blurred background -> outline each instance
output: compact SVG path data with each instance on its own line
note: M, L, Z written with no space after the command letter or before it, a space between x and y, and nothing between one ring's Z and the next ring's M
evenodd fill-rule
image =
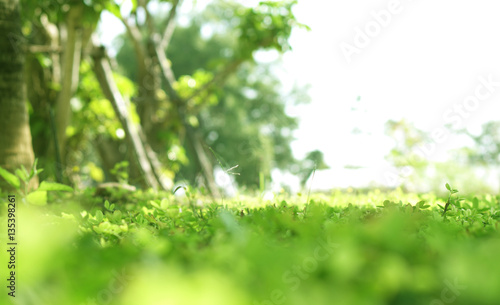
M33 151L44 171L39 178L51 179L81 188L107 181L125 182L137 186L170 189L177 185L203 186L209 192L234 194L236 189L298 192L305 188L324 190L335 188L402 187L406 190L422 192L440 190L445 181L449 181L464 191L499 191L500 144L498 88L500 80L499 59L500 43L494 38L500 21L493 15L499 5L492 0L473 4L444 1L437 4L426 1L354 1L340 4L315 1L270 1L142 1L138 0L66 2L62 1L22 1L22 41L28 45L25 70ZM2 160L2 165L8 168L16 165Z
M479 187L482 191L498 190L500 183L498 166L500 162L498 114L500 110L497 93L493 92L476 106L474 101L466 101L471 96L475 96L477 86L482 84L481 79L500 81L498 52L500 45L493 37L500 22L492 14L499 5L493 1L484 1L479 4L458 4L447 1L432 5L431 11L427 2L399 1L393 12L389 10L389 3L382 1L355 1L339 4L329 4L327 9L318 9L325 4L314 1L300 2L292 9L298 20L311 27L311 31L300 29L293 31L289 41L293 50L283 55L275 51L259 51L255 56L259 63L274 64L273 73L279 77L283 93L297 85L308 88L310 103L304 104L286 103L285 113L300 119L298 128L292 132L295 140L290 143L294 157L304 159L312 148L321 151L329 168L319 171L310 187L317 189L381 186L392 187L401 185L415 191L439 190L444 181L454 181L470 191ZM102 24L117 31L100 31L102 36L112 50L117 50L121 44L113 39L126 29L109 14L103 14ZM301 179L288 171L273 170L273 190L278 190L284 185L300 191ZM187 25L193 11L201 12L214 1L197 1L195 6L186 6L180 22ZM203 31L208 37L212 31L208 25ZM258 1L239 1L248 5L255 5ZM470 184L471 175L477 178L475 183ZM439 140L434 140L433 133L439 133ZM453 14L446 13L453 7Z
M476 88L482 84L481 78L500 80L498 51L500 46L494 32L500 22L492 14L500 5L494 1L482 1L475 3L444 1L437 3L429 1L397 1L392 11L390 1L360 1L328 4L328 9L318 9L322 4L318 1L302 1L295 7L297 18L312 28L311 32L295 31L290 39L294 50L284 56L284 74L311 85L310 94L312 103L293 110L300 115L301 123L292 146L298 157L305 155L308 146L321 150L330 169L318 173L312 186L324 189L334 186L367 186L373 181L381 185L392 186L400 183L411 189L423 191L439 189L445 180L453 181L462 188L474 187L499 189L499 121L500 106L497 89L477 103L468 99L477 95ZM437 142L433 133L443 134ZM413 170L403 170L405 165L410 165Z

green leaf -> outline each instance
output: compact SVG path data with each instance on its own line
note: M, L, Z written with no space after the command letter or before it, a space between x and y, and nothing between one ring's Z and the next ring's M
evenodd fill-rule
M15 175L0 167L0 176L8 183L12 186L18 189L20 188L20 182L19 178L15 176Z
M22 168L25 170L18 169L15 170L15 174L23 181L28 182L29 178L27 173L25 169L24 168L24 167Z
M27 201L31 204L41 206L43 206L47 204L47 193L46 191L38 190L33 192L32 192L27 195Z
M102 221L104 217L103 213L101 212L103 211L97 210L96 213L95 217L98 222L102 222Z
M168 200L165 198L161 200L160 206L162 210L167 210L169 206Z
M423 201L419 201L417 204L417 206L421 209L425 209L430 207L430 205L424 204L427 202Z
M451 191L451 188L449 184L447 182L446 185L445 185L448 190Z
M30 178L32 178L36 173L36 168L38 160L39 159L35 158L33 165L30 172Z
M396 206L396 203L389 200L385 200L383 203L384 207L388 207L388 208Z
M106 4L106 8L107 10L118 18L121 19L122 17L120 10L120 9L119 5L118 5L112 1L111 1Z
M38 158L35 158L33 165L29 174L29 179L33 178L36 175L42 172L44 170L42 169L37 169Z
M138 5L137 0L133 0L131 1L132 3L132 11L135 11L136 10Z
M122 218L122 216L123 216L121 211L119 210L117 210L113 212L113 216L112 216L115 222L120 222Z
M16 170L16 173L18 176L20 178L27 183L32 178L29 175L29 173L24 166L25 165L21 165L21 167L20 171L22 176L21 176L18 174L17 174L18 170Z
M160 208L160 206L154 201L151 200L150 199L149 204L156 208Z
M38 189L40 191L62 191L73 192L73 188L69 186L57 183L43 181Z
M474 197L472 201L473 205L474 210L475 209L478 209L479 201L477 197Z

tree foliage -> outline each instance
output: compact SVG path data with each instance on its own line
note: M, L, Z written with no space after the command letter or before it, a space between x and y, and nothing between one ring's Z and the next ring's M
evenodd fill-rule
M28 96L35 154L40 157L40 164L47 169L42 179L53 176L59 181L81 184L81 174L88 174L95 180L112 179L115 164L125 161L130 167L127 178L146 181L143 158L136 157L142 149L156 179L177 173L179 178L194 182L201 172L207 185L213 186L213 166L238 166L242 174L235 178L242 185L257 186L263 176L269 182L271 168L287 169L299 163L293 156L290 145L298 121L285 113L286 105L307 101L304 88L296 88L291 92L284 92L279 80L273 74L273 64L256 63L254 56L259 51L285 52L291 49L288 41L294 27L306 27L297 21L292 10L297 1L263 1L253 7L223 0L211 2L203 13L190 15L190 23L184 27L175 26L180 0L165 1L131 0L128 9L121 1L99 0L75 0L41 1L23 0L23 35L19 35L18 46L26 49ZM103 10L109 11L123 23L127 31L117 57L114 77L108 72L109 80L117 84L118 94L124 98L133 121L139 130L132 145L128 141L134 128L125 128L122 116L116 113L117 107L109 93L103 94L102 76L96 78L95 63L97 51L107 54L92 37ZM163 13L151 11L154 5ZM163 163L157 163L156 152Z
M484 124L482 127L481 133L477 135L464 131L474 141L476 149L471 149L467 150L467 155L470 162L478 164L496 166L500 165L500 121L494 121Z
M297 119L286 115L285 106L306 101L303 87L287 94L283 91L279 80L272 72L273 65L257 63L252 59L241 64L236 72L226 77L226 81L218 86L209 88L205 94L189 101L185 109L189 124L199 129L207 147L211 148L212 160L218 160L227 168L239 164L240 175L234 176L239 184L253 187L258 186L261 172L269 179L272 168L287 169L297 163L291 151L292 132L298 125ZM289 36L290 27L296 22L290 15L289 6L279 9L276 3L267 3L253 9L243 7L232 2L223 1L209 6L201 15L193 17L189 26L177 27L166 53L172 64L173 74L179 77L175 87L181 97L189 97L211 80L218 71L237 58L250 58L252 54L242 54L239 49L253 50L257 48L285 50L289 47L282 39ZM167 110L158 113L158 137L162 139L166 152L165 156L176 156L167 149L181 143L182 147L176 149L177 153L185 152L189 163L183 162L179 177L194 182L199 171L192 148L183 140L181 119L174 104L168 99L159 107ZM123 36L123 44L115 57L127 76L133 79L137 73L137 68L132 59L132 44ZM275 19L276 26L267 25L272 15L279 15ZM212 33L205 38L202 34L202 28L210 29ZM273 37L273 42L263 42L267 37ZM283 18L288 18L287 25L283 25ZM275 33L282 33L280 37L275 37ZM230 24L240 24L236 28Z

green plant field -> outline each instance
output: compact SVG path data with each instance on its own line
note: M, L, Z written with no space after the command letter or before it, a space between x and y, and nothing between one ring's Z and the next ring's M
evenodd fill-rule
M105 198L94 196L90 188L77 195L48 193L49 204L45 206L26 205L18 196L17 211L17 277L16 304L118 304L122 305L153 304L218 304L266 305L273 304L405 304L500 304L500 236L499 232L500 196L484 195L459 199L451 187L447 196L405 194L401 191L383 192L377 190L364 193L334 191L330 194L311 195L307 204L304 197L278 194L274 201L267 202L255 197L237 197L214 203L193 190L188 190L187 196L177 196L167 193L156 194L139 191L128 194L113 192ZM5 236L7 203L5 199L1 211L2 240ZM3 249L0 256L2 275L7 274L8 253ZM0 303L5 304L7 294L2 292Z

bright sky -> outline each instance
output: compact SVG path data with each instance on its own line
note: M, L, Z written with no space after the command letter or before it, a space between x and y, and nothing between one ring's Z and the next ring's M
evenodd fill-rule
M480 125L490 120L500 120L499 86L492 88L493 93L484 99L488 92L481 89L477 100L467 98L475 96L477 87L482 84L480 77L500 83L500 20L497 13L500 9L500 2L493 0L467 1L356 0L327 2L316 0L302 0L295 10L298 19L312 28L312 32L296 31L292 38L293 52L285 56L285 69L289 77L312 85L311 95L312 103L295 111L302 119L293 148L299 156L316 147L325 153L327 162L333 169L317 173L313 187L322 188L363 184L373 179L385 184L384 173L386 167L384 159L394 142L384 135L384 123L390 119L397 120L405 118L429 133L443 128L446 123L456 123L473 131L478 130ZM448 149L465 144L451 138L437 145L437 153L430 155L431 159L444 159ZM361 165L369 168L362 170L344 170L343 165ZM468 109L458 115L454 107L465 102ZM351 131L357 127L364 131L363 135L352 135ZM350 51L345 55L342 46ZM359 109L353 113L352 107ZM362 100L356 102L358 95Z
M296 157L303 157L306 152L316 149L323 151L331 170L316 172L313 188L321 189L364 185L373 180L385 184L384 174L389 169L384 158L395 142L384 134L384 124L388 119L398 120L404 118L430 133L442 130L447 122L476 131L488 120L500 120L500 19L498 15L500 4L498 0L457 1L367 0L333 1L300 0L294 11L299 21L310 26L312 31L296 30L291 37L292 51L284 56L284 64L281 74L286 87L294 82L311 85L312 104L288 108L289 113L300 117L300 128L295 134L297 140L292 144ZM463 141L449 137L437 145L437 152L428 156L433 159L444 159L449 148L463 146ZM344 170L345 165L365 166L360 170ZM355 136L350 132L357 127L363 132Z

